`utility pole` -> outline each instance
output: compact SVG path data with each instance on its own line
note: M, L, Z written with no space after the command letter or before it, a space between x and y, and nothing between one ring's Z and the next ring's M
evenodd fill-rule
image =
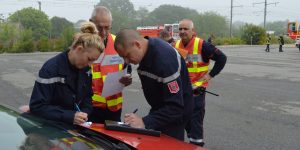
M233 0L231 0L231 9L230 22L230 37L232 37L232 21L233 15L232 17L233 13Z
M266 29L266 23L267 9L267 0L265 0L264 14L264 29Z
M236 7L244 7L242 5L238 6L233 6L233 0L231 0L231 7L230 20L230 37L232 37L232 27L233 13L233 8Z
M38 1L39 7L39 11L41 11L41 1Z
M264 4L264 29L266 29L266 25L267 11L267 6L273 4L276 6L279 2L269 3L267 3L267 0L264 1L266 2L253 3L253 6L257 4Z

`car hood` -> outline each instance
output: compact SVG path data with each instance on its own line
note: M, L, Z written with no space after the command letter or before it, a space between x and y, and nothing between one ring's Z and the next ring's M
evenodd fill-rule
M159 150L175 150L173 149L180 150L207 150L204 148L198 147L194 145L184 142L180 141L176 139L163 134L159 137L157 137L146 135L131 133L117 131L107 130L105 129L103 124L100 124L94 123L89 127L85 127L97 132L101 133L121 141L137 149L146 150L150 150L154 149Z

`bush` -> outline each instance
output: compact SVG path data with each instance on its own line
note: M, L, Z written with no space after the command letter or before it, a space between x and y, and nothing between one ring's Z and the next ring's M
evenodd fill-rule
M5 23L1 23L0 26L0 39L1 47L0 49L1 53L5 52L12 49L13 46L15 42L19 37L20 30L19 29L17 24Z
M58 43L59 44L58 48L61 50L65 50L66 49L71 45L73 41L73 37L75 32L74 28L65 28L61 34L61 36L59 37L61 37Z
M245 40L244 42L241 38L235 37L229 38L231 37L224 37L222 38L216 38L214 42L212 43L215 45L240 45L245 44Z
M37 50L43 52L51 51L52 49L50 41L47 37L42 37L37 43Z
M33 52L34 50L34 45L32 35L32 31L30 30L24 30L21 32L20 39L12 46L14 47L6 52L14 52L18 53L25 52Z
M283 36L284 38L285 44L295 44L295 40L294 40L287 36ZM278 44L278 39L277 42Z
M266 36L265 32L266 33L265 29L264 29L261 27L251 24L246 24L246 25L242 27L242 32L243 30L242 34L241 39L247 43L247 44L251 44L255 45L264 44L266 43Z
M284 38L285 45L286 44L294 44L295 42L296 41L287 36L283 36ZM271 36L271 44L278 44L278 40L279 36L275 36L273 33Z
M32 41L21 41L19 42L14 45L12 50L10 51L7 52L18 53L29 52L33 52L34 50L34 45Z
M4 47L1 43L0 45L0 53L3 53L4 51Z

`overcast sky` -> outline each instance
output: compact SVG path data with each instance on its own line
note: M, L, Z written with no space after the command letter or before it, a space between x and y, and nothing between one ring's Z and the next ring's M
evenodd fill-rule
M42 4L42 9L50 18L54 16L64 17L70 21L75 22L81 19L88 20L95 4L99 3L99 0L40 0ZM134 5L135 9L138 9L140 7L145 7L151 11L157 7L162 4L169 4L178 5L184 7L188 7L196 10L201 13L207 11L214 11L228 18L229 21L230 15L230 6L231 0L130 0ZM287 20L288 19L291 21L300 21L300 0L268 0L267 12L267 21ZM240 21L258 24L262 23L264 16L263 17L264 4L257 4L253 6L253 3L261 3L265 0L233 0L233 5L242 7L234 7L233 12L233 21ZM33 7L38 9L38 5L37 0L0 0L0 14L2 14L6 17L11 13L26 7ZM270 3L274 3L276 2L280 2L275 5Z

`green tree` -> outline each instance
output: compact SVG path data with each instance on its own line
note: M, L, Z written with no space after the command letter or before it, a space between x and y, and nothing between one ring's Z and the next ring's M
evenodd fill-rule
M149 12L145 7L141 7L136 11L136 14L137 24L138 22L137 26L144 26L145 21L148 16L149 16Z
M65 28L62 32L60 36L61 37L59 41L58 42L58 46L53 48L56 50L62 51L66 49L72 44L73 40L73 38L75 31L73 27L72 28L68 27L70 28Z
M273 22L267 22L266 25L266 30L270 31L274 31L276 36L280 35L282 35L286 34L287 30L287 25L288 21L275 21Z
M114 12L118 12L124 15L122 16L125 17L133 18L135 15L134 5L128 0L102 0L96 5L106 6L110 11Z
M74 27L72 22L71 22L64 18L56 17L56 16L50 19L51 25L51 38L59 38L61 34L65 28L72 28Z
M12 48L14 44L17 40L18 39L20 30L19 29L17 25L18 24L14 24L5 22L0 24L0 52L4 52L9 50L12 49Z
M262 27L251 24L246 24L246 25L242 27L242 34L241 39L247 43L248 44L255 44L253 45L261 44L265 44L266 37L266 33L265 29L262 28Z
M74 27L76 32L80 32L81 24L84 22L86 22L86 20L78 20L78 21L74 23Z
M184 18L188 18L191 19L195 18L199 15L197 11L192 9L186 8L180 6L170 5L160 5L160 6L151 12L149 14L146 22L145 23L149 25L154 25L170 23L177 23Z
M237 37L241 37L242 32L242 28L246 23L241 21L237 21L233 23L232 28L233 36Z
M229 27L224 16L222 16L214 12L206 12L199 15L199 16L194 19L194 23L196 30L197 34L205 38L205 39L212 33L218 37L223 37L227 35L228 35Z
M101 0L101 2L97 5L105 6L111 11L113 20L112 29L112 33L115 33L119 31L120 29L125 28L135 28L136 22L136 15L133 4L128 0Z
M32 37L33 32L29 29L24 29L26 30L22 30L20 34L20 38L17 41L13 46L13 48L8 50L8 52L18 52L16 53L25 52L33 52L34 50L33 35Z
M27 8L25 8L21 10L17 11L11 15L8 19L12 22L20 23L25 29L30 29L34 38L34 39L38 39L43 36L49 36L50 26L50 21L48 20L48 16L43 12L38 10L31 7Z
M41 37L39 41L37 42L37 46L36 46L38 51L44 52L49 51L52 49L51 46L50 40L46 37Z

